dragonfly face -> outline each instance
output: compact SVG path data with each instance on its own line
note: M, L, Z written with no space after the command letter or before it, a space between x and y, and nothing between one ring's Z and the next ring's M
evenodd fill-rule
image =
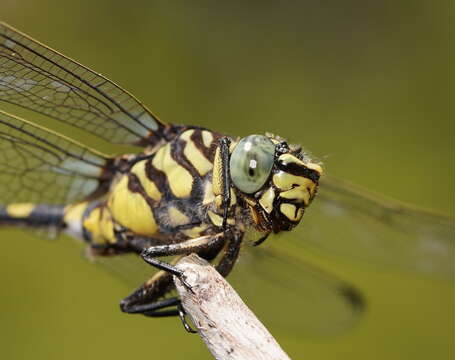
M322 170L320 165L312 162L299 146L289 146L285 140L273 136L251 135L242 139L234 145L230 160L230 174L234 185L250 210L252 223L260 231L278 232L293 229L301 220L305 209L311 202L316 194L318 185Z
M225 277L233 269L247 265L239 283L242 296L251 290L275 304L281 304L286 295L276 288L288 278L288 300L277 314L292 331L333 332L345 328L363 309L362 297L357 291L340 279L304 264L301 257L309 250L317 249L389 269L394 268L451 280L455 279L455 222L452 218L384 199L338 179L322 176L322 168L301 149L276 136L251 135L239 140L196 126L165 124L132 95L108 79L5 24L0 22L0 101L36 112L70 126L77 127L114 144L133 144L144 148L136 154L113 156L103 154L37 124L0 111L0 225L24 227L62 232L84 239L90 254L136 286L138 281L130 269L142 264L138 257L145 249L150 257L181 255L196 253L214 264ZM156 304L155 300L169 294L174 285L170 273L159 272L122 302L123 311L151 316L176 315L178 311L160 312L160 308L179 305L178 299L172 298ZM243 262L235 263L248 230L260 235L256 245L269 234L292 229L286 242L268 242L271 253L261 247L245 252ZM302 226L295 228L317 193L318 195ZM265 294L264 279L277 279ZM294 254L277 255L284 246L295 250ZM128 256L133 266L114 262ZM262 315L266 317L274 312L268 308ZM306 296L295 296L296 289ZM256 311L260 302L253 305Z

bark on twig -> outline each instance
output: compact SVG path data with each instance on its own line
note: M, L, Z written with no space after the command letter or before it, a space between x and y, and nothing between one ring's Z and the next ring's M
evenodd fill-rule
M178 279L173 277L182 301L183 306L197 328L201 337L216 360L291 360L264 326L244 303L236 292L227 282L209 263L195 255L189 255L178 262L176 266L183 271L186 277L186 282L192 287L190 292Z

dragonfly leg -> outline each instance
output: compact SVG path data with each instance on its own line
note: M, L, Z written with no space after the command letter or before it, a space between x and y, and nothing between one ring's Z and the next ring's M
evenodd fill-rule
M240 250L242 238L242 234L238 233L234 233L228 230L227 232L231 234L227 240L228 244L222 257L216 266L216 270L225 278L231 271L238 257Z
M154 317L173 316L179 316L186 330L190 332L194 332L185 320L185 313L178 298L174 297L158 301L159 298L164 296L174 288L172 277L172 271L177 269L173 265L165 263L165 267L162 262L157 266L156 259L150 258L145 259L148 263L152 259L152 265L156 267L160 267L163 271L159 272L129 296L122 300L120 306L122 311L128 313L142 314L146 316ZM233 267L238 256L242 237L241 234L233 234L230 230L220 234L218 238L229 242L222 257L216 267L217 271L223 276L227 276ZM209 261L213 260L223 248L221 240L215 242L216 246L199 248L198 255ZM174 309L162 310L162 309L174 306ZM151 249L148 253L154 253ZM171 266L171 272L168 270ZM157 253L161 254L158 250Z
M122 300L120 306L122 311L129 313L137 313L135 306L139 304L145 304L154 308L153 304L158 299L168 293L173 287L172 274L182 278L182 272L173 265L154 258L156 256L177 255L181 254L198 253L205 259L209 261L216 257L221 249L225 239L224 232L210 236L203 236L199 238L188 240L177 244L150 246L142 251L142 256L145 261L155 267L161 270L129 296ZM145 311L148 308L140 308Z
M214 235L209 235L203 236L196 238L187 240L183 242L179 243L163 245L150 246L142 251L141 256L147 261L146 259L155 257L185 254L195 253L206 248L213 247L225 241L225 235L223 231L219 233Z
M144 313L150 310L150 311L157 310L154 304L158 302L158 299L164 296L172 290L174 286L171 274L164 271L160 271L142 285L131 294L122 300L120 304L120 307L123 312L130 313ZM173 304L169 304L165 306L157 306L160 308L171 306ZM172 315L178 315L176 312Z
M169 298L159 301L153 303L145 304L133 305L128 309L128 313L138 313L148 317L168 317L179 316L180 319L186 331L190 333L198 333L189 324L186 319L186 313L182 305L180 300L176 297ZM173 307L172 309L166 310L161 310L169 307Z
M175 266L157 259L158 256L164 256L185 254L196 253L201 250L211 247L217 247L217 243L222 243L225 239L225 233L223 232L213 235L209 235L187 240L181 243L164 245L152 246L143 250L141 257L149 264L159 269L167 272L178 277L189 290L192 288L186 283L183 272L175 267Z

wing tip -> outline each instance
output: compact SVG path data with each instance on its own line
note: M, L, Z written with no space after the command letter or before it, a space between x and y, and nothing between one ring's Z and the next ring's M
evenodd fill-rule
M359 290L352 286L344 285L338 289L339 292L351 307L355 313L362 313L366 310L367 306L367 302L365 298Z

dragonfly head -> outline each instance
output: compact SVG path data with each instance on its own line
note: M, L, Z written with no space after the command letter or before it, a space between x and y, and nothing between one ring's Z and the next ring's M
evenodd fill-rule
M269 134L264 135L251 135L243 138L233 146L230 159L230 169L231 179L238 193L248 206L252 225L259 231L268 232L277 232L285 230L290 230L300 222L305 209L309 205L316 194L319 180L323 170L320 165L311 161L307 154L303 152L300 146L290 145L283 139Z

